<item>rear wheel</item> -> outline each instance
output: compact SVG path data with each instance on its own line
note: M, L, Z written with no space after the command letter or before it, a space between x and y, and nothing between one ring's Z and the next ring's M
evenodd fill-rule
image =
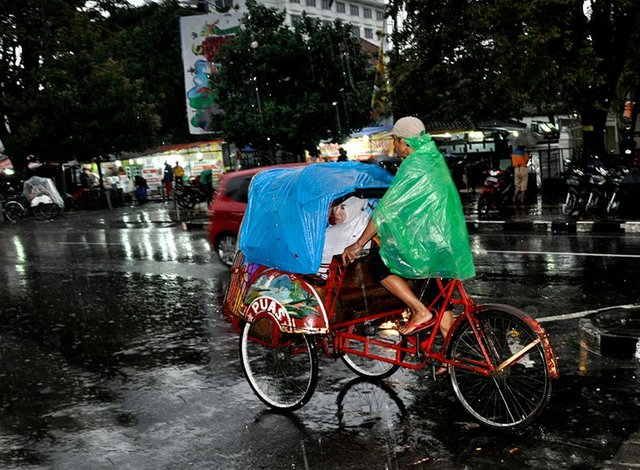
M57 217L60 208L55 204L39 204L33 208L33 212L34 216L37 220L51 220Z
M477 319L478 327L482 334L485 347L495 367L516 355L527 346L533 346L526 353L501 370L497 370L487 376L476 372L458 367L450 367L451 380L455 394L466 410L476 419L488 427L499 429L513 429L528 426L541 413L550 398L551 384L546 360L542 344L533 344L538 338L536 332L523 320L509 313L495 310L480 313ZM458 326L454 332L448 350L448 357L467 363L486 363L482 350L469 322L465 321Z
M9 201L3 205L4 214L7 220L12 223L15 223L23 218L26 214L26 210L23 205L16 201Z
M221 236L218 241L216 246L216 250L219 257L222 263L229 267L233 265L234 260L237 249L237 237L233 235L227 234Z
M405 340L391 323L392 317L385 317L376 321L360 323L350 327L347 331L352 334L361 336L368 340L374 340L382 344L369 343L367 352L369 356L377 356L383 358L396 359L396 350L384 346L388 345L397 345L404 346ZM361 341L344 339L344 346L356 352L351 353L345 352L342 357L346 365L357 374L362 377L380 379L386 378L394 374L401 366L388 362L359 355L358 351L364 353L366 344ZM404 352L399 358L403 358Z
M314 392L318 377L318 369L317 354L314 343L306 335L281 333L270 318L264 317L253 324L246 323L242 332L240 344L241 361L245 375L251 387L261 401L273 408L290 411L296 410L306 404Z
M565 200L561 207L562 213L567 216L571 215L575 211L577 203L577 197L575 193L571 191L568 191Z

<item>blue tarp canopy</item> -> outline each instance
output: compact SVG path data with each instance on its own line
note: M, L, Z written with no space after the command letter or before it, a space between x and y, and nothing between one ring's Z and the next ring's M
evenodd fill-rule
M294 273L313 274L319 270L324 243L330 205L335 200L354 193L363 197L373 197L376 189L384 190L390 186L394 176L377 165L354 162L337 162L333 163L319 163L293 168L282 168L262 171L254 176L250 187L248 204L240 232L239 247L248 261Z

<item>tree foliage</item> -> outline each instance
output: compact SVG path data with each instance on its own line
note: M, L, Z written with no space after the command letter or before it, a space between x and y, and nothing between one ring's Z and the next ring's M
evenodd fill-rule
M159 119L158 137L161 142L181 143L191 140L186 118L183 68L179 30L179 17L194 14L193 10L182 6L178 0L165 0L161 3L149 3L137 8L122 8L114 10L106 21L106 25L113 34L111 49L118 62L123 64L127 76L130 80L141 83L145 101L155 104L154 109Z
M394 19L406 11L402 26L391 35L395 50L391 53L390 74L393 106L396 114L414 114L428 119L467 118L474 120L522 116L525 112L551 114L578 111L584 123L593 126L594 130L588 143L593 151L602 150L605 119L627 60L631 34L640 28L638 17L640 3L635 0L495 0L436 0L425 2L418 0L391 0L389 13Z
M19 170L26 165L26 155L32 154L49 161L87 160L124 149L143 148L154 139L159 120L152 101L148 100L141 80L129 78L124 64L118 61L113 52L113 34L106 24L106 8L124 8L123 2L103 0L91 8L87 8L84 0L26 0L19 2L0 0L0 8L3 12L0 33L0 115L6 125L0 126L0 136L14 164Z
M319 140L331 138L338 142L355 130L366 126L369 121L373 71L368 62L368 56L361 50L358 40L352 37L350 26L340 22L327 25L304 15L293 28L286 27L284 13L247 1L248 13L245 18L245 28L232 40L224 44L217 58L218 72L214 77L213 85L224 113L216 118L227 139L241 146L247 145L270 154L278 147L301 156L303 148L314 152Z

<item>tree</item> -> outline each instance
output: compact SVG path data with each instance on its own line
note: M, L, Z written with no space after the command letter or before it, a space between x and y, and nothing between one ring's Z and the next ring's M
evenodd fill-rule
M429 119L446 117L479 120L492 118L521 117L525 110L549 114L579 111L586 129L594 130L585 134L585 143L591 152L601 152L604 146L604 124L628 55L631 33L639 28L638 17L639 3L635 0L606 1L596 0L589 2L591 10L584 11L584 0L436 0L428 2L417 0L391 0L389 14L393 17L401 17L401 11L407 12L402 24L392 35L394 49L390 57L390 78L392 86L392 102L396 114L413 114Z
M224 113L215 117L227 139L241 146L248 145L268 155L277 147L301 156L304 149L314 151L319 140L331 138L337 143L354 130L366 126L369 121L373 69L368 65L368 56L361 50L358 40L352 37L350 26L340 22L328 25L304 15L291 29L284 24L285 13L259 5L252 0L247 3L248 13L245 18L245 28L232 40L225 43L218 56L218 73L214 75L213 85Z
M86 160L125 149L143 148L154 136L159 123L153 104L145 99L142 82L129 80L121 63L114 59L110 49L110 31L105 27L103 11L87 8L83 0L26 0L22 2L0 0L0 8L3 12L0 31L0 115L6 125L0 127L0 136L14 165L19 171L26 166L26 156L31 153L45 160L62 162L73 159ZM103 0L100 5L116 9L121 2Z
M154 104L155 110L160 120L159 138L161 142L177 143L190 141L192 137L189 132L186 115L184 81L179 28L179 17L194 14L192 9L181 6L179 0L166 0L161 3L149 3L137 8L117 8L105 21L113 36L111 49L118 62L123 64L127 77L134 82L140 81L143 85L144 96L147 101Z

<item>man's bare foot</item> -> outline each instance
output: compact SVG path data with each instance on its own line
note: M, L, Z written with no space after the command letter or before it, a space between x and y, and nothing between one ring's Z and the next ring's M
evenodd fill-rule
M408 335L425 328L431 325L433 317L432 313L429 310L425 309L418 312L413 313L409 322L402 326L397 330L404 335Z

